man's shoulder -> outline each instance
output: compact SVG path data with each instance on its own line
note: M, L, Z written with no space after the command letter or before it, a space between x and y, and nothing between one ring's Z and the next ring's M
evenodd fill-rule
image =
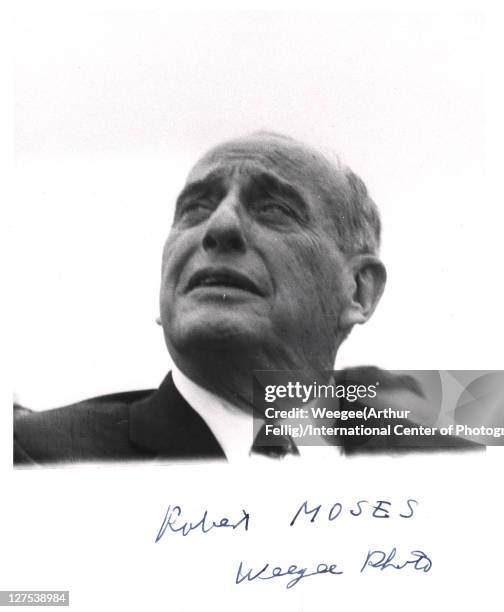
M375 395L370 401L370 407L360 401L345 402L344 406L347 411L356 411L366 415L351 421L352 425L360 426L362 433L347 435L344 441L346 453L350 455L364 453L378 453L395 454L434 451L451 451L484 450L484 445L453 435L445 435L441 433L443 428L438 425L442 402L441 381L437 375L431 377L428 372L413 371L409 372L383 369L373 366L357 366L338 371L340 381L351 382L352 386L361 385L367 386L371 384L375 388ZM379 392L376 391L379 384Z
M20 406L15 408L14 427L14 464L46 464L148 460L157 459L223 458L223 452L215 437L204 421L176 389L172 376L169 372L158 388L105 395L55 409L41 412L35 412Z
M132 451L129 439L129 410L131 406L148 400L155 391L152 389L114 393L90 398L71 404L49 410L35 411L18 404L14 405L14 464L47 463L65 461L93 460L95 457L115 459L125 454L130 455Z

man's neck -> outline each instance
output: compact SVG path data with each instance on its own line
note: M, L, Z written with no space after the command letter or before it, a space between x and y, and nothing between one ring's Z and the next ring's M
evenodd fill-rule
M242 353L232 355L228 352L215 351L206 353L200 352L196 355L191 355L184 357L179 354L173 356L176 364L180 371L192 381L244 411L252 413L253 407L253 377L254 371L262 370L275 371L295 371L301 373L304 378L311 382L320 377L321 372L333 369L334 360L329 359L327 364L308 364L303 360L297 360L284 357L280 359L275 359L263 354L256 359L249 352L246 356Z

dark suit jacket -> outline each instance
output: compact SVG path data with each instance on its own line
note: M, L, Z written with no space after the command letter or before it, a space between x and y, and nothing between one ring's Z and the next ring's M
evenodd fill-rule
M216 439L204 421L189 405L177 391L170 372L157 390L148 390L119 393L93 398L69 406L41 412L22 413L14 417L14 464L96 461L113 461L142 460L159 458L176 459L193 458L197 459L226 458Z
M91 461L123 461L157 459L225 459L224 453L215 437L204 421L177 391L170 372L158 389L120 393L93 398L68 406L41 412L32 412L17 405L14 415L14 464L52 464ZM458 438L411 439L405 436L378 436L371 438L348 438L340 440L347 455L366 452L420 450L444 447L462 449L476 446ZM355 404L349 408L356 410Z

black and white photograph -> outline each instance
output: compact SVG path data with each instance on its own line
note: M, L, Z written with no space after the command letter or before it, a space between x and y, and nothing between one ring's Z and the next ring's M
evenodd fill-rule
M12 319L9 364L13 377L14 406L3 406L5 466L10 501L4 509L10 567L0 591L0 605L68 605L77 610L178 610L223 609L332 610L336 604L398 609L441 605L498 608L495 540L504 500L495 480L504 442L503 292L500 272L504 258L500 177L498 13L494 5L444 3L318 7L181 7L81 3L13 6L8 17L12 91L12 158L9 186Z

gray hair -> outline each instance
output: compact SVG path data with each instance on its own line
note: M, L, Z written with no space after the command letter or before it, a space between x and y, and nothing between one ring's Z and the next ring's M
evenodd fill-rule
M351 254L363 253L378 254L381 240L381 221L379 211L377 206L370 196L364 182L349 166L342 162L341 158L333 151L323 151L315 149L287 135L272 131L258 131L251 136L267 137L300 146L307 151L314 160L316 156L330 176L336 177L339 173L344 176L347 189L343 195L331 183L319 185L323 190L327 200L335 209L335 217L338 241L340 248L345 252Z
M365 184L362 179L347 166L342 168L349 190L343 201L338 201L340 223L338 227L340 241L343 250L352 253L367 253L378 254L381 237L381 222L378 208L369 195Z

